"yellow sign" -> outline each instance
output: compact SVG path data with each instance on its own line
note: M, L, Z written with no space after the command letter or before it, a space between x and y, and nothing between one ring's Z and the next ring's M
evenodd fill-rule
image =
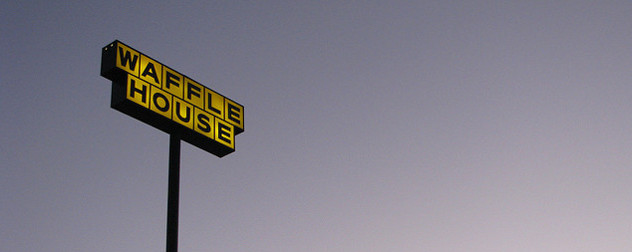
M120 111L171 134L179 134L182 139L192 144L221 157L234 151L235 147L234 136L244 131L244 110L243 106L204 86L184 75L117 40L102 49L102 56L101 75L112 81L112 108Z

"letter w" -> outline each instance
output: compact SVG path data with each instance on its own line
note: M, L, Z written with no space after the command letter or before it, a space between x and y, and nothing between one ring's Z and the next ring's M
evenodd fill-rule
M133 58L129 50L124 51L123 48L119 47L119 55L122 67L126 67L126 66L132 71L136 70L135 69L138 58L138 55L134 55ZM129 66L127 66L128 64L129 62Z

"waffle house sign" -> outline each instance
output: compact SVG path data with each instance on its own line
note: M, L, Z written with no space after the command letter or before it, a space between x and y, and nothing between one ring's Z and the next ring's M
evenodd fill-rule
M104 47L102 51L101 75L112 81L112 88L111 107L170 134L177 134L183 140L220 157L227 155L235 150L235 135L244 131L244 110L243 106L205 86L177 71L126 45L117 40Z

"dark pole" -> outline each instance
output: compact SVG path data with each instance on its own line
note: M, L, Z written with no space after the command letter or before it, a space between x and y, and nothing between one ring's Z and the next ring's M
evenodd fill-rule
M177 252L178 244L178 219L179 197L179 187L180 153L180 138L174 133L170 134L169 157L169 171L168 194L167 232L166 247L166 252Z

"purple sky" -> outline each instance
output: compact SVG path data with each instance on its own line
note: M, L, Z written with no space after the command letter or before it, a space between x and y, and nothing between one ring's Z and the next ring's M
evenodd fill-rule
M169 135L110 108L111 82L99 75L102 47L117 39L245 106L245 132L236 137L236 152L221 159L188 144L182 143L179 251L337 252L450 251L632 251L632 2L621 1L298 1L224 1L161 3L154 1L78 1L72 4L59 1L5 1L0 9L0 147L0 251L165 251L168 143Z

